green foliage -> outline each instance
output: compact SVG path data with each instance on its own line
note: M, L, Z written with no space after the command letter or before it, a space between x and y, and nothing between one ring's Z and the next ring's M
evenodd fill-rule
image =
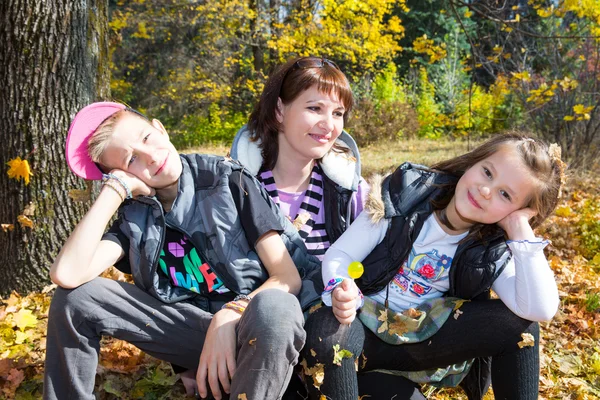
M179 123L171 122L175 127L170 132L172 141L176 147L182 149L197 146L206 143L216 142L231 143L237 131L247 122L248 116L240 112L231 112L224 110L217 104L213 103L208 108L208 115L184 115L182 119Z
M581 252L583 256L590 260L594 259L600 252L600 197L594 197L585 201L583 207L579 210L580 216L578 223L580 240L581 240Z
M600 293L588 292L586 295L585 306L586 304L586 310L589 312L594 312L599 309L600 309Z

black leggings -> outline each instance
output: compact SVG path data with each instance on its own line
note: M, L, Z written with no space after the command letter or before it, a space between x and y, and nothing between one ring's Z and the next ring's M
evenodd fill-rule
M393 345L383 342L357 319L350 325L341 326L329 307L322 307L309 316L306 323L307 339L302 355L310 368L317 363L324 364L325 377L319 391L312 383L311 377L306 377L310 399L318 399L323 394L330 398L338 400L355 400L359 397L358 384L362 386L359 394L364 395L372 391L387 392L370 398L377 398L414 399L420 398L416 386L408 384L405 378L383 376L378 373L367 374L366 372L378 369L405 371L417 371L446 366L474 358L492 357L491 374L495 399L533 400L538 398L539 364L539 324L517 317L499 300L465 302L461 308L462 313L456 320L452 315L435 335L421 343ZM353 353L354 357L343 359L341 367L333 364L333 347L336 343ZM519 348L517 343L522 340L521 333L531 333L535 339L535 345ZM358 356L359 375L365 374L357 380L355 360ZM477 389L484 393L489 383L483 382ZM471 389L470 400L477 398Z

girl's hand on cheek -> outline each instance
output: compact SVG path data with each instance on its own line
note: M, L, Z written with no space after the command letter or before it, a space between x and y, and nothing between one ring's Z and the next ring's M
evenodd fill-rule
M150 187L135 175L121 170L116 169L111 171L111 173L123 180L129 187L134 198L141 195L146 196L155 196L155 189Z
M512 240L531 240L535 239L535 235L528 221L538 213L530 208L524 208L514 211L498 222L498 225L506 232L509 239Z

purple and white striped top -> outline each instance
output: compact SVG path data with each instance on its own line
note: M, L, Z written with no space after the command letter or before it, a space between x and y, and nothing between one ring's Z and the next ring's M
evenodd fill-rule
M323 256L330 245L330 242L325 227L325 221L324 208L321 206L323 198L323 183L322 172L319 166L315 163L311 175L308 187L306 191L297 193L281 191L277 189L271 170L259 172L258 179L271 197L284 213L291 221L307 219L301 226L299 230L300 235L304 241L309 253L322 260Z

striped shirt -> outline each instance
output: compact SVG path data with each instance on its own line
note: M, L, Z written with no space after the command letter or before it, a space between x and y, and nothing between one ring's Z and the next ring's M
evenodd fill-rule
M273 175L271 171L261 171L258 175L258 179L271 197L284 213L294 224L298 229L300 235L304 241L309 253L322 260L323 256L330 245L330 243L326 230L324 210L322 206L323 196L323 181L321 168L315 163L311 175L308 188L303 192L298 193L281 191L277 189Z

